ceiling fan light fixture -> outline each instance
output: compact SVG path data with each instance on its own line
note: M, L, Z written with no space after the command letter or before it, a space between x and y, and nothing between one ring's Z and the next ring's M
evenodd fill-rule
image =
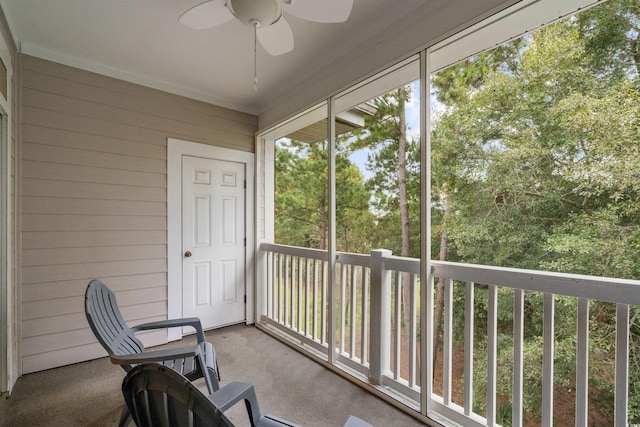
M267 27L277 22L282 16L282 8L277 0L227 0L227 6L234 16L244 23L256 27Z

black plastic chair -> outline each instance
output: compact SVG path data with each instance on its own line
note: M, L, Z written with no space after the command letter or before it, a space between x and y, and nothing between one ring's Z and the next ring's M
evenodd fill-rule
M115 296L108 287L98 280L92 280L87 287L85 295L85 311L88 322L96 337L108 353L112 363L120 365L127 372L131 371L135 365L145 362L157 362L176 370L190 380L204 378L210 394L219 389L219 376L214 346L210 343L205 341L204 333L199 318L176 319L147 323L131 327L126 324L119 310ZM135 336L136 332L144 330L160 329L189 326L196 330L197 342L194 346L152 351L146 351L141 341ZM128 425L129 412L125 406L122 412L119 426Z
M253 427L297 427L297 425L270 415L261 415L254 387L249 383L232 382L207 397L185 377L167 367L154 363L145 363L137 366L126 375L122 385L122 392L133 419L138 427L167 427L171 426L190 427L204 427L233 426L234 424L224 415L224 411L242 400L245 402L250 422Z

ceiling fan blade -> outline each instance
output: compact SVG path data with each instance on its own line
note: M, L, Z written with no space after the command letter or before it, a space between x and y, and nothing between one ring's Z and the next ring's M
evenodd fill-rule
M178 20L181 23L191 28L198 30L210 28L225 23L233 18L232 12L226 7L226 0L211 0L193 7L180 16Z
M292 30L289 24L283 16L275 23L266 27L259 27L257 30L257 37L260 42L267 52L273 56L281 55L292 51L294 47L294 39Z
M353 4L353 0L281 0L282 7L285 12L300 18L311 21L325 23L336 23L345 22L350 15Z

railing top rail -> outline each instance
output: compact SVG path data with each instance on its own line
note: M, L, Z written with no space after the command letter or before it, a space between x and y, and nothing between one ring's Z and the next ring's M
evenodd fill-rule
M400 272L404 272L416 274L420 274L420 260L415 258L411 258L391 255L393 256L386 257L384 265L386 270L391 270Z
M328 260L328 252L324 250L299 247L269 243L261 243L260 249L264 251L268 251L286 255L305 257L311 259L324 260ZM418 274L420 273L419 259L391 255L384 258L385 269ZM336 252L336 261L344 264L348 264L366 267L370 267L371 263L369 254L358 254L352 253Z
M260 248L263 251L268 251L286 255L299 256L311 259L320 260L326 261L328 256L326 250L315 249L292 246L278 244L266 243L261 243Z
M348 264L358 266L366 267L370 267L371 264L370 259L371 258L369 254L360 254L350 253L338 252L336 256L336 261L343 264Z
M482 284L490 284L509 288L526 290L602 301L640 306L640 281L554 272L521 269L431 260L432 273L437 277ZM322 250L267 243L262 243L260 249L293 256L297 256L326 261L328 256L326 250ZM396 256L384 256L384 269L419 274L420 270L420 260L416 259ZM368 267L370 266L370 255L366 254L336 253L337 262Z
M456 280L495 285L517 289L521 289L574 297L580 297L607 302L628 304L640 306L640 281L633 280L601 277L553 272L489 266L440 261L432 261L432 271L435 276Z

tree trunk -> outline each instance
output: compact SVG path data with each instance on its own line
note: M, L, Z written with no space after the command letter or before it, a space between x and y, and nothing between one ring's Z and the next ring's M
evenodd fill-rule
M327 198L323 197L320 202L320 218L319 229L320 247L319 249L323 250L327 250L327 227L328 229L327 222L327 218L326 199Z
M437 298L435 308L433 330L433 368L435 368L437 358L440 335L444 305L444 290L445 280L439 277L437 289ZM441 235L439 258L440 261L445 261L447 255L448 235L444 226ZM445 201L443 222L445 221L450 212L450 205L449 198L445 196Z

